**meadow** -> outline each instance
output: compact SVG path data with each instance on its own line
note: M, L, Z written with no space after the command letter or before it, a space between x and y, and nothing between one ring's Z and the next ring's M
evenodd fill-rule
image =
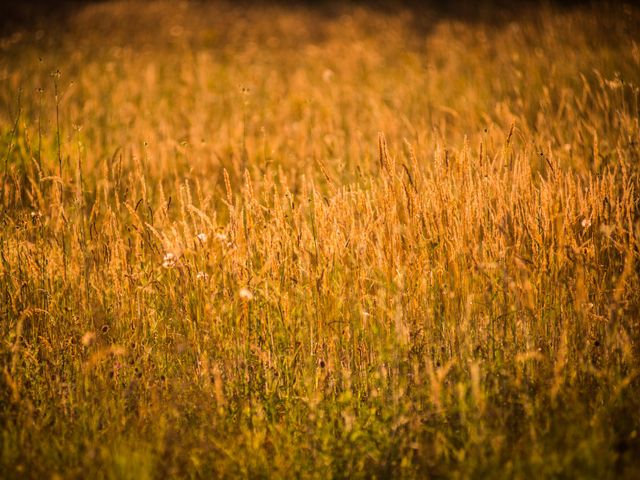
M0 48L0 478L640 478L640 9L632 4L536 4L505 8L444 7L410 4L323 3L125 2L86 2L3 31Z

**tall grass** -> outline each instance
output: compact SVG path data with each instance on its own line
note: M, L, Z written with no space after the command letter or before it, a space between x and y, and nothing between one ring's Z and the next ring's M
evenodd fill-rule
M2 40L0 106L2 173L0 244L0 434L0 472L3 477L125 478L204 477L348 478L505 477L633 478L640 474L640 325L639 82L638 9L628 6L529 9L506 19L439 17L437 11L328 6L236 8L230 5L106 2L78 8L63 27L22 30Z

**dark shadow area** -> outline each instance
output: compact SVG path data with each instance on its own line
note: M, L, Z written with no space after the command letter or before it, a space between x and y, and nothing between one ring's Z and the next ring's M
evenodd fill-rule
M0 38L6 37L17 31L24 30L29 30L43 26L56 27L63 24L65 19L73 10L78 8L85 4L96 2L77 0L65 0L58 2L47 0L26 0L17 2L10 1L4 2L0 2Z
M500 24L518 19L532 10L546 6L561 10L587 5L593 5L594 1L576 0L520 0L516 2L509 0L451 0L447 1L429 0L401 0L397 1L379 0L324 1L320 0L293 1L281 0L241 0L225 4L248 9L255 7L274 6L293 9L309 9L329 18L342 13L350 7L364 7L390 13L399 9L410 10L415 20L414 25L419 32L428 31L433 24L433 15L439 19L449 19L472 23ZM101 3L105 0L25 0L17 2L0 2L0 37L6 37L17 31L39 28L53 28L64 27L66 20L75 10L90 4ZM197 0L192 4L215 4L215 1ZM611 7L620 7L620 3L611 3Z

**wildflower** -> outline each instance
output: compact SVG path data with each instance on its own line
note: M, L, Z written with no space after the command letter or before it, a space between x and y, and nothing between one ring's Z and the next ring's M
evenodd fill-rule
M162 266L167 269L172 268L175 266L177 259L174 253L169 252L164 255L163 260Z
M590 219L586 218L582 220L581 224L584 230L588 229L591 225L591 223Z
M253 299L253 295L251 291L249 289L245 288L241 288L239 291L239 297L244 300L246 301L250 301Z
M207 241L208 237L206 234L206 233L201 232L196 235L196 238L203 243L204 243Z
M198 273L197 271L196 278L199 280L204 280L208 279L208 274L205 272L199 271Z
M227 240L227 236L223 233L218 232L215 236L217 240L222 241L220 242L224 242Z
M30 215L32 220L32 222L36 223L41 219L42 215L42 213L38 210L33 210L35 211L31 211Z

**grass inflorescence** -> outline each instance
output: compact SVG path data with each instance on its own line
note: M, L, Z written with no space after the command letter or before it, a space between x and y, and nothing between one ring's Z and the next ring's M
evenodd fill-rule
M640 474L640 245L639 10L632 6L544 7L473 19L434 9L326 5L233 7L230 3L103 2L74 7L60 27L25 26L0 40L0 142L2 186L0 197L0 467L2 477L130 478L201 477L348 478L502 477L633 478Z

